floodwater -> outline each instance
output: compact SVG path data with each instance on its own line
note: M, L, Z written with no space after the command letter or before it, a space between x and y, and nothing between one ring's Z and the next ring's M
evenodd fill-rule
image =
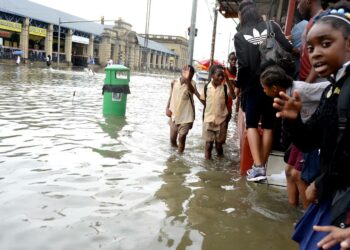
M234 120L230 124L224 158L205 162L201 134L201 105L196 101L197 119L188 137L185 153L180 156L169 144L169 130L165 110L171 78L158 76L132 75L130 85L132 93L128 97L126 118L105 118L102 114L102 89L104 73L89 77L88 72L0 65L0 250L99 249L216 249L270 249L296 249L296 245L289 239L298 214L287 205L286 190L246 182L238 173L239 153Z

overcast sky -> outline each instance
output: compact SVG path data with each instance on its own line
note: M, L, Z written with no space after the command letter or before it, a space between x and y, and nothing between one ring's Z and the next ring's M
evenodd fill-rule
M31 0L31 1L53 8L84 18L90 20L100 19L103 15L106 20L111 19L117 19L120 17L125 21L131 24L137 33L145 33L146 12L147 0L100 0L96 1L86 0ZM190 25L191 20L192 0L152 0L149 33L153 34L174 35L187 37L187 29ZM210 58L211 40L213 25L212 19L213 15L214 0L198 0L196 26L198 29L198 35L195 40L194 59L200 60ZM221 61L226 60L228 52L232 50L233 44L231 40L235 32L235 22L231 19L225 19L219 13L218 17L216 46L215 51L215 58Z

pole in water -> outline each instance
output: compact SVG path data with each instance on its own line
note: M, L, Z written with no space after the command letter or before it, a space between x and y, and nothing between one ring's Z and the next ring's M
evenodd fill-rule
M192 65L193 57L194 46L195 32L196 14L197 12L197 0L193 0L192 7L191 23L190 30L190 38L188 50L188 64L191 65Z
M72 103L73 105L75 95L76 93L76 91L73 91Z

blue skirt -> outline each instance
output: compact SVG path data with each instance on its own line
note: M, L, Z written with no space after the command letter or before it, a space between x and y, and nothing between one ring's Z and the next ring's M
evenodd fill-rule
M317 243L329 233L326 232L318 232L313 230L313 225L325 226L331 224L330 212L331 214L331 205L332 201L330 199L322 201L318 204L311 204L303 216L295 227L295 231L292 237L293 240L299 243L300 250L319 250ZM341 245L337 244L336 246L329 249L331 250L339 250Z

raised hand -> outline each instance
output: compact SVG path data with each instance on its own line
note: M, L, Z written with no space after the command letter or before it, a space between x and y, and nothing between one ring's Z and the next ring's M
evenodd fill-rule
M292 119L292 120L297 118L302 106L302 104L299 93L295 90L292 97L290 97L283 92L279 92L279 99L278 97L274 98L274 100L273 107L279 110L276 114L276 117L279 117L288 119Z
M312 228L316 231L323 232L328 232L330 233L326 236L320 241L317 244L318 247L324 249L328 249L337 244L337 243L341 243L341 250L345 250L349 248L350 246L350 228L348 228L344 229L333 226L315 226Z

